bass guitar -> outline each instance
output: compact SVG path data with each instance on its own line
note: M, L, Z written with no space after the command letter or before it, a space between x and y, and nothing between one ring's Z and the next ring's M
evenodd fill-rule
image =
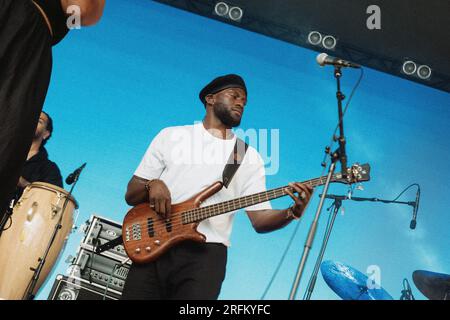
M294 190L289 185L270 190L211 205L200 207L205 200L221 190L223 186L222 182L218 181L186 201L171 205L171 217L167 219L162 218L150 207L149 203L142 203L129 210L124 219L122 229L122 238L125 250L130 259L136 263L147 263L155 260L170 248L183 241L192 240L190 241L204 242L207 238L197 231L197 226L202 220L274 199L286 196L285 189ZM350 184L370 180L370 168L368 164L362 165L356 164L348 169L345 179L340 172L332 176L331 182ZM326 176L309 180L302 182L314 188L326 183Z

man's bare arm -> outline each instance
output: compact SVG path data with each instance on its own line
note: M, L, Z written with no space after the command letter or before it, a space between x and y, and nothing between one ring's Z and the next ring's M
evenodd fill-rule
M133 176L130 180L127 187L127 191L125 197L125 199L128 205L133 206L137 205L141 203L148 202L148 193L146 187L145 189L145 185L148 181L148 180L135 176Z
M298 182L288 184L293 188L293 192L288 189L284 189L294 201L294 204L290 208L281 210L270 209L266 210L259 210L247 211L247 214L250 219L255 230L259 233L264 233L273 231L282 228L287 225L292 221L300 218L303 214L311 197L313 190L313 188ZM297 196L294 194L297 193Z
M288 217L287 213L287 209L281 210L271 209L266 210L259 210L247 211L247 215L248 215L252 223L252 225L256 232L261 233L265 233L277 230L282 228L290 223L293 219Z
M126 202L131 206L135 206L141 203L149 202L153 209L164 218L169 218L171 211L171 196L168 188L163 181L158 179L148 180L135 176L133 176L128 184L127 191L125 197ZM149 186L147 191L146 184Z

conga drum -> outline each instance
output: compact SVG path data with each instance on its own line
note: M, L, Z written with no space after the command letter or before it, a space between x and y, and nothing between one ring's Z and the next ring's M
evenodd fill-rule
M29 285L34 273L30 268L36 269L50 242L56 226L62 215L61 226L47 256L35 288L32 293L35 295L49 274L62 250L73 226L73 211L79 207L74 198L64 189L47 183L35 182L26 187L21 198L14 206L11 227L4 231L0 238L0 299L16 300L25 298ZM67 203L63 213L63 207L67 198Z

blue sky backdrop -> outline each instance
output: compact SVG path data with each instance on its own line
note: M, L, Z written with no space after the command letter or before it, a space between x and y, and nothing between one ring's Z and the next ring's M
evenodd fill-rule
M78 226L94 214L120 222L129 208L124 200L126 186L152 138L164 127L191 124L204 118L204 109L198 98L198 91L215 76L237 72L246 80L249 94L241 129L279 129L279 173L267 177L267 188L275 188L293 181L301 181L320 176L323 152L337 123L336 90L332 67L320 68L315 61L315 52L150 1L138 0L108 0L102 22L95 27L72 31L64 41L54 48L54 70L44 109L53 117L55 130L48 147L51 159L59 165L64 177L81 164L88 163L73 194L80 204ZM371 181L364 184L364 190L355 191L354 196L392 199L411 183L420 183L422 193L416 230L408 229L413 209L409 206L372 203L345 202L345 212L338 215L325 258L345 263L364 273L370 265L378 265L381 271L381 285L396 299L400 298L403 277L412 282L412 271L420 269L450 274L449 208L450 204L449 172L450 94L372 70L367 70L345 118L345 130L349 162L371 163ZM260 299L295 229L294 223L283 229L269 234L256 234L244 212L240 210L235 220L227 272L220 299ZM308 230L318 204L319 188L315 194L277 276L267 295L266 299L287 299L301 255ZM67 265L64 260L69 254L74 255L83 235L79 232L71 235L60 261L37 298L46 300L56 274L65 272ZM302 298L318 252L329 212L324 209L316 239L301 282L298 297ZM320 275L312 299L339 299ZM348 96L360 73L354 70L344 70L342 89ZM288 197L272 202L274 208L284 208L292 204ZM345 185L332 184L330 193L343 194L349 190ZM398 200L411 201L415 200L415 189L410 189ZM413 284L415 298L425 299ZM327 200L325 209L332 204Z

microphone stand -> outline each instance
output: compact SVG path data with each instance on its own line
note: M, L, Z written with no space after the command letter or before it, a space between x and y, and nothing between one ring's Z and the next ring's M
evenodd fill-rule
M46 249L44 255L38 259L39 265L35 268L30 268L30 270L34 272L32 277L27 287L27 289L23 297L24 300L33 300L35 296L33 292L36 286L38 281L47 257L59 231L62 227L62 221L65 211L66 207L71 196L75 186L81 173L81 169L74 177L73 183L70 190L68 195L67 195L62 208L61 214L56 225L55 224L54 230Z
M327 178L319 204L313 221L310 228L304 247L302 255L291 290L289 297L289 300L294 300L296 295L308 256L313 244L325 198L328 190L331 179L334 173L337 161L340 161L343 179L347 177L347 157L345 147L346 143L344 133L342 102L345 98L341 91L340 80L342 74L340 66L334 66L334 77L336 78L337 88L336 99L337 97L338 108L339 126L340 136L336 139L339 143L339 148L331 154L331 164L328 173ZM336 142L335 136L334 138Z
M332 163L331 163L324 188L324 193L321 198L316 213L315 217L311 225L304 247L303 253L299 264L294 282L290 293L289 300L294 300L296 295L301 278L309 253L312 247L313 242L316 232L320 215L323 205L326 193L327 193L329 185L335 169L337 159L332 159Z
M344 134L343 111L342 106L342 102L345 98L344 94L341 91L340 78L342 77L341 66L335 66L334 71L334 75L336 79L337 89L336 97L337 97L338 108L339 126L339 130L340 134L337 140L339 143L338 154L334 154L337 158L338 156L341 163L341 171L343 178L347 178L347 163L346 146L346 142Z
M375 198L354 197L332 195L327 195L326 198L338 200L347 200L358 201L363 202L361 201L377 202L386 203L391 204L389 203L400 204L404 204L412 206L414 206L415 202L411 201L410 202L391 200L387 200Z

